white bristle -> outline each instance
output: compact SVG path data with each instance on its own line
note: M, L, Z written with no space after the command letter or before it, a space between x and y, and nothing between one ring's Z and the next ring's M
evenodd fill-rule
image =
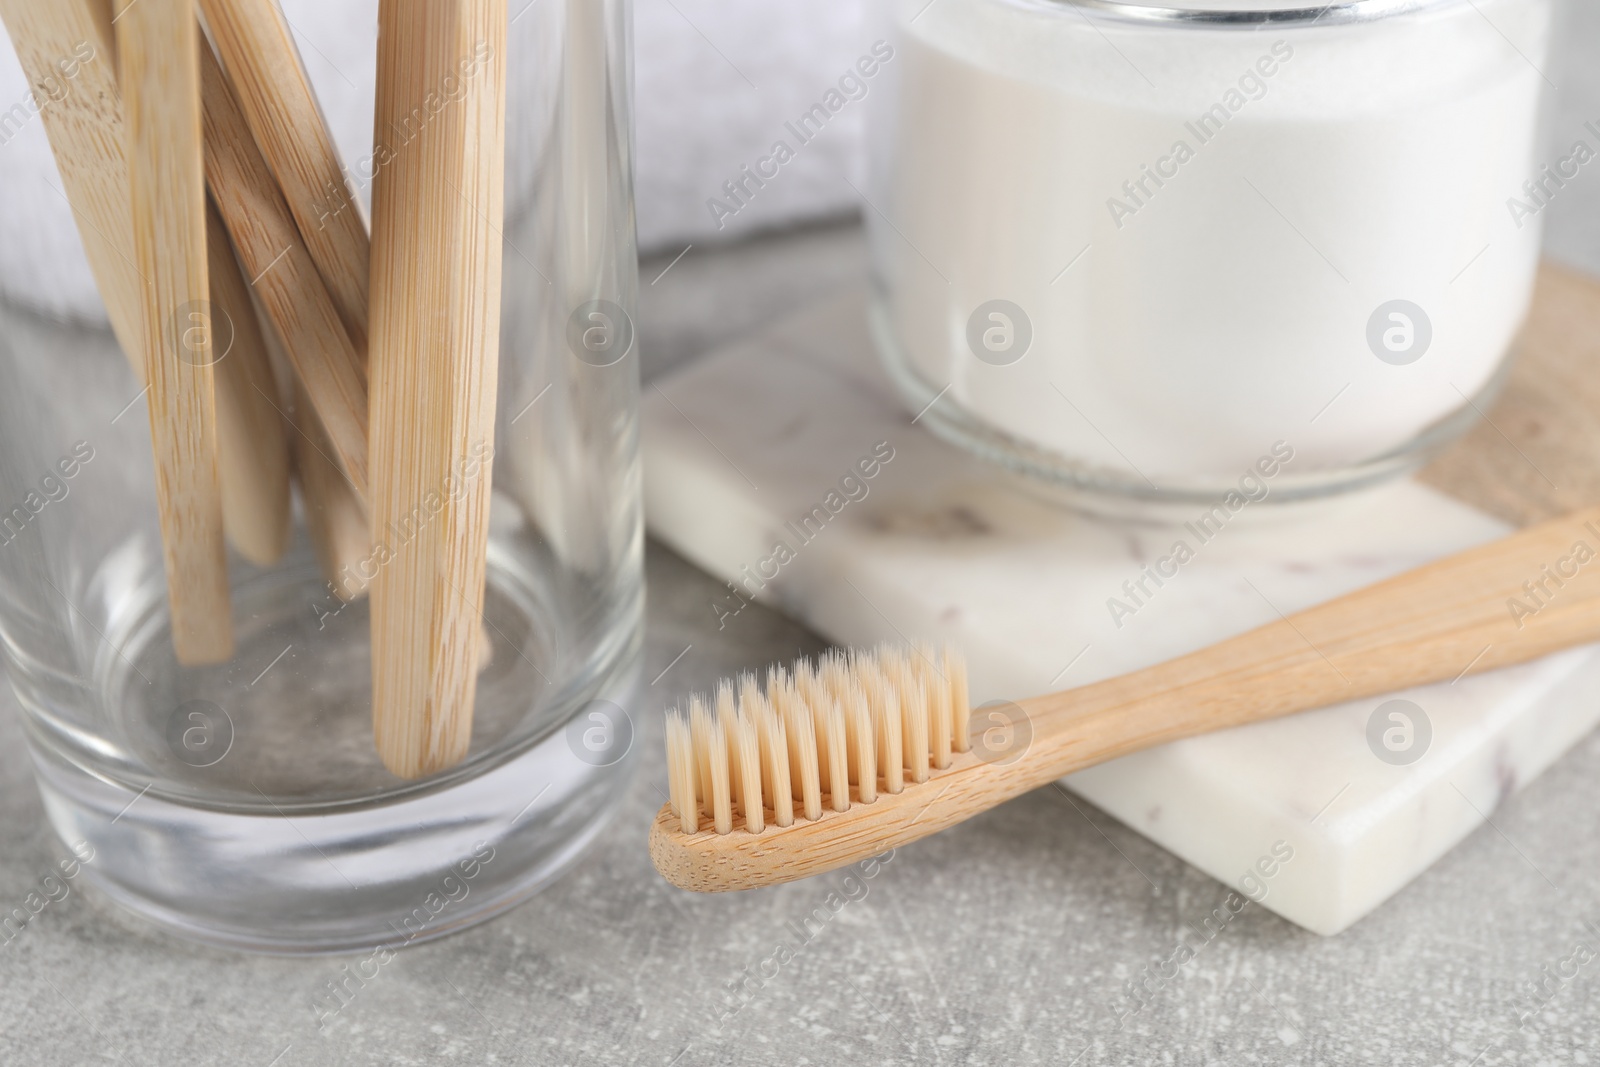
M821 689L813 667L809 662L796 663L792 677L793 691L798 700L795 708L800 709L811 719L813 732L817 743L817 763L819 794L827 794L830 790L829 772L832 767L827 748L829 739L824 716L826 707L831 700Z
M701 699L694 698L691 705L691 728L696 722L701 723L696 746L702 753L701 764L704 771L701 783L701 795L709 808L715 830L719 834L730 833L732 828L732 814L729 755L726 732Z
M819 740L823 745L828 767L828 787L833 809L842 812L850 808L850 790L846 730L843 710L829 694L824 705L814 706L817 722Z
M899 794L904 787L903 736L898 700L889 681L874 657L865 653L855 653L852 659L853 669L863 685L868 701L878 753L878 767L884 782L885 791L892 795Z
M831 690L824 681L819 670L807 664L797 667L795 675L797 690L811 712L818 745L819 778L821 790L827 794L833 811L846 811L850 805L850 791L848 753L844 715Z
M719 686L717 698L718 717L727 734L730 754L730 782L732 795L737 799L747 830L759 834L764 827L761 761L757 730L749 711L737 706L732 685L725 681Z
M694 753L695 794L702 813L710 810L709 784L710 780L711 745L709 735L710 717L703 700L698 695L691 698L689 712L689 725Z
M922 684L905 655L896 649L886 649L883 656L889 666L888 673L899 700L904 733L904 758L911 782L924 783L929 775L931 760L928 704Z
M929 707L930 742L932 763L936 769L945 769L951 764L953 717L949 684L935 651L928 644L918 644L914 650L912 661L921 682Z
M731 684L725 680L719 684L713 700L712 712L717 723L722 729L727 742L730 757L728 778L730 801L737 800L741 794L741 764L737 756L737 748L734 743L737 717L737 706L734 698Z
M821 817L821 783L816 731L812 714L802 699L792 678L781 668L776 668L769 677L768 698L786 729L790 759L790 770L793 799L800 800L805 818L813 821Z
M874 804L880 792L899 794L907 781L922 782L951 765L954 753L968 750L969 705L964 661L954 648L920 645L909 651L887 646L873 652L827 653L819 663L770 668L764 689L753 674L742 674L736 684L721 683L710 706L703 697L691 697L687 718L672 712L666 723L670 809L684 833L696 833L707 819L718 834L732 833L737 811L747 832L759 834L766 828L768 807L776 827L792 826L797 812L811 822L823 818L824 798L832 812L845 813L853 803Z
M781 750L790 787L790 797L791 803L800 797L799 755L794 740L790 735L790 730L783 693L788 683L786 670L780 666L773 666L768 669L763 693L775 722L781 727L784 744Z
M951 711L953 747L958 752L965 752L970 750L970 719L971 711L968 686L967 667L964 656L951 645L947 644L941 656L941 666L948 685Z
M741 801L745 815L746 829L758 835L765 827L765 810L763 800L760 747L757 730L753 719L746 713L741 712L739 720L739 745L740 757L748 771L748 775L743 784Z
M856 787L858 802L871 804L876 798L878 771L875 739L870 708L860 684L850 672L848 661L837 653L831 651L824 656L819 673L826 689L839 706L844 718L848 772L851 783Z
M763 770L763 796L774 810L774 822L781 828L793 823L793 799L790 781L789 762L786 729L761 690L754 674L747 672L740 677L740 708L749 714L755 723Z
M669 791L674 814L679 818L682 832L692 834L698 830L698 799L696 795L696 772L694 748L691 742L689 724L675 711L667 716L666 727Z

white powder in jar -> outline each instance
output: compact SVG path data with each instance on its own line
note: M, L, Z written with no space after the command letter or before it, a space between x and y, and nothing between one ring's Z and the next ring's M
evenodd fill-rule
M898 84L876 101L870 227L891 359L990 427L1075 465L1175 486L1231 480L1279 439L1295 447L1295 472L1343 469L1404 446L1482 391L1501 366L1528 306L1541 236L1537 219L1514 219L1506 204L1533 174L1550 0L1443 0L1406 14L1357 23L1239 27L1151 25L1108 18L1057 0L889 0ZM991 300L1020 307L1032 336L1025 355L1006 366L976 358L968 339L972 314ZM1427 348L1409 364L1380 358L1367 339L1376 311L1396 300L1421 308Z

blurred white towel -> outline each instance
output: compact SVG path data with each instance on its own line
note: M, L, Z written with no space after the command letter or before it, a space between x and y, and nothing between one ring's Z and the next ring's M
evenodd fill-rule
M872 43L862 39L857 0L635 0L635 62L638 220L641 247L650 250L732 236L850 209L856 198L848 182L862 115L858 106L847 107L739 212L720 227L705 203L784 135L783 124L812 107ZM14 53L0 31L0 242L0 294L53 313L97 320L102 314L41 125L29 104L27 85ZM302 56L346 160L359 159L370 150L377 0L282 0L286 16L296 31ZM513 14L531 0L509 0Z
M861 18L867 0L634 0L638 226L642 249L676 251L689 242L703 243L851 210L858 199L851 187L864 109L853 103L843 108L814 140L803 146L786 135L785 125L810 109L873 44ZM38 117L28 109L27 87L7 41L0 50L0 294L73 318L100 318L101 312ZM361 159L370 149L376 0L281 0L344 157ZM1600 67L1591 60L1600 38L1600 2L1580 0L1570 6L1571 30L1562 35L1565 56L1553 66L1564 89L1553 125L1555 142L1564 146L1585 133L1583 121L1600 117ZM1600 173L1591 167L1553 207L1546 227L1551 252L1600 273ZM746 165L754 165L782 137L798 152L738 213L719 222L706 205ZM509 0L514 15L526 5L549 0Z

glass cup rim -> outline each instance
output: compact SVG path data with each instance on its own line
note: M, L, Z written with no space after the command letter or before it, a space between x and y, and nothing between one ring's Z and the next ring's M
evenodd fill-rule
M1255 9L1236 7L1196 7L1179 0L1155 3L1144 0L1045 0L1050 4L1078 8L1111 19L1148 24L1189 25L1230 28L1257 29L1265 26L1304 27L1368 22L1456 5L1464 0L1335 0L1319 3L1314 0L1282 0L1270 7Z

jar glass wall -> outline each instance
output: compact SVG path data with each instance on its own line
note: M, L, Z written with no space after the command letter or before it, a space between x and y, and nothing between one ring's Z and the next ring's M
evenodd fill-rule
M888 91L874 90L868 215L876 285L874 326L882 355L911 408L937 433L1044 482L1109 498L1214 499L1265 457L1292 453L1274 480L1278 500L1335 491L1406 470L1468 426L1499 382L1530 299L1539 253L1543 202L1539 135L1552 0L1357 0L1329 5L1242 0L1155 4L1102 0L884 0L880 35L893 46Z
M629 14L626 0L546 0L512 23L508 43L507 166L503 296L482 655L469 755L454 767L415 782L393 777L374 751L368 598L344 600L307 536L304 501L297 498L293 544L280 561L263 567L229 556L236 655L221 665L180 667L172 651L147 415L140 384L108 331L52 321L13 302L0 303L0 623L8 673L21 700L48 818L64 841L93 851L84 872L118 900L180 934L272 951L334 950L432 937L506 909L565 866L604 824L631 767L627 704L639 653L643 589L636 423L639 366L632 326L636 281L631 159ZM354 189L371 183L371 161L346 160Z

